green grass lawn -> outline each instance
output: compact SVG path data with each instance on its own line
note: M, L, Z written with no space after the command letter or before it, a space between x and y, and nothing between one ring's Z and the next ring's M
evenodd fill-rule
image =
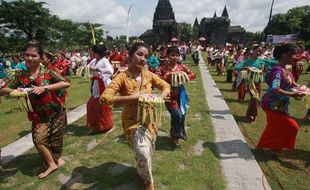
M216 69L209 66L210 72L222 94L237 122L241 131L246 139L260 166L268 177L268 181L273 190L294 189L303 190L310 189L310 136L308 130L310 130L310 122L302 120L307 111L305 103L298 100L292 99L289 108L290 113L297 118L297 122L303 127L298 133L296 150L292 152L279 156L272 152L255 150L255 147L266 125L266 117L264 111L259 107L259 114L255 124L250 124L245 118L246 110L248 105L249 97L248 93L246 96L245 102L242 104L237 101L238 97L237 91L232 91L232 84L226 82L226 76L217 76ZM307 84L310 79L310 74L303 74L298 82L300 84ZM266 93L267 86L264 82L262 86L262 94ZM204 60L206 60L206 54L204 54Z
M1 97L2 103L0 106L0 148L22 137L27 134L31 131L31 123L28 121L27 114L20 111L16 109L12 109L11 102L15 99L8 99L5 97ZM68 111L70 111L75 108L87 102L89 97L90 93L89 89L90 85L89 79L82 78L78 77L73 77L71 81L71 86L69 90L68 97L66 103Z
M132 150L124 140L122 133L119 108L116 108L113 115L114 119L115 130L109 134L92 136L86 135L88 130L85 126L86 121L84 117L68 127L67 132L64 138L64 157L67 161L66 165L43 180L38 180L36 176L40 170L42 162L36 150L32 149L24 155L18 158L14 161L2 167L0 173L0 189L65 189L69 188L76 189L114 189L118 187L137 189L143 189L144 185L136 173L135 169L136 165ZM153 158L153 172L156 189L163 190L214 190L225 189L226 185L222 175L219 161L216 156L214 143L215 137L210 118L200 75L199 68L193 65L192 61L188 59L188 63L190 67L197 75L197 80L187 85L187 90L190 100L190 106L186 121L187 129L188 141L182 143L180 147L175 147L168 136L159 136L157 140L156 147ZM166 111L160 130L169 134L170 126L170 120ZM196 153L194 146L199 144L203 150L200 155ZM60 182L59 178L68 178L67 186ZM124 170L118 169L119 173L113 172L118 166ZM94 147L90 146L92 144L98 144Z

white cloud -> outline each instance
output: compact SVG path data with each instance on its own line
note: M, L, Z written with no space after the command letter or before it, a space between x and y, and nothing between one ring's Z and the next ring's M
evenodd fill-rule
M196 17L197 17L199 21L204 17L212 17L215 10L219 17L222 13L223 9L226 4L232 25L241 25L248 31L262 31L268 22L271 0L195 0L170 0L175 14L176 20L179 22L185 22L193 24ZM48 7L52 13L57 15L61 18L84 22L86 21L102 23L104 29L110 31L111 36L121 35L126 33L126 27L127 11L130 4L130 0L102 0L44 0L48 3ZM141 0L131 0L135 5L131 11L130 26L130 35L140 35L146 30L152 28L153 15L156 7L157 1ZM310 0L275 0L273 11L274 14L279 13L284 13L289 9L298 6L306 5L310 4Z
M110 0L67 0L44 0L48 3L47 6L51 11L51 13L57 15L63 19L70 19L74 21L81 22L94 22L103 24L104 30L110 31L110 34L119 33L124 33L125 29L125 25L127 16L127 10L123 7L121 5L117 5L114 1Z
M183 0L171 0L171 3L176 16L177 21L184 21L193 24L196 15L199 21L204 17L212 17L215 11L217 12L217 16L221 15L224 7L226 4L228 11L229 16L232 25L240 25L248 31L262 31L267 24L269 16L271 4L272 0L216 0L218 1L210 0L197 0L193 1ZM275 0L273 10L273 14L279 13L283 13L290 9L294 7L306 5L310 5L310 0Z

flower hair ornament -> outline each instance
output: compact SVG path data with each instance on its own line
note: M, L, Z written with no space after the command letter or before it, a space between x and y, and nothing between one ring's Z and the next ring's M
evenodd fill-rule
M36 45L40 44L39 41L32 39L34 40L30 40L28 43L28 45Z
M138 43L146 43L142 40L138 39L134 40L133 39L133 44Z

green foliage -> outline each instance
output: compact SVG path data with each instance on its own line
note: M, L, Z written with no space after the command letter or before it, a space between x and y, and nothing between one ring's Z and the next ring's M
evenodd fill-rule
M256 33L250 32L246 32L246 35L247 41L249 44L263 42L261 41L265 41L265 36L263 32L254 32Z
M198 35L199 37L199 28L198 27L194 27L192 33L192 39L193 41L197 41L199 39Z
M3 1L1 2L0 11L0 23L7 31L12 32L22 32L25 37L29 40L41 38L42 39L46 39L46 34L45 30L49 22L50 17L49 10L43 7L44 2L35 2L31 0L19 0L17 1L9 2Z
M47 3L41 2L36 2L32 0L19 0L15 1L1 1L0 8L0 25L2 26L0 36L0 51L19 51L29 40L37 40L49 49L56 49L88 46L92 44L92 33L90 28L90 24L92 25L97 43L104 41L103 35L104 31L102 28L102 24L94 23L80 23L69 20L61 20L58 16L52 15L48 9L43 6Z
M0 52L7 51L8 43L9 45L8 39L3 32L0 32Z
M310 40L310 6L301 6L303 7L298 7L290 9L287 13L273 15L269 25L264 29L264 33L267 34L279 35L290 34L298 34L298 37L303 40L308 41Z
M180 22L181 34L181 41L183 41L187 43L191 40L192 34L192 29L191 24L190 24L183 22L181 24Z

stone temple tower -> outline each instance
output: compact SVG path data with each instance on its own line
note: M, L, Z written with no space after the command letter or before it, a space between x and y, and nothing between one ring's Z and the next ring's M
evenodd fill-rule
M222 13L221 17L218 17L215 12L213 17L205 18L202 19L200 24L199 31L199 36L203 36L208 39L208 43L220 45L218 44L225 44L228 40L229 36L230 20L228 14L228 12L226 6L225 6Z
M178 25L175 19L175 17L171 4L169 0L159 0L156 8L155 11L153 19L153 35L154 43L157 44L161 42L168 42L174 37L178 38Z

